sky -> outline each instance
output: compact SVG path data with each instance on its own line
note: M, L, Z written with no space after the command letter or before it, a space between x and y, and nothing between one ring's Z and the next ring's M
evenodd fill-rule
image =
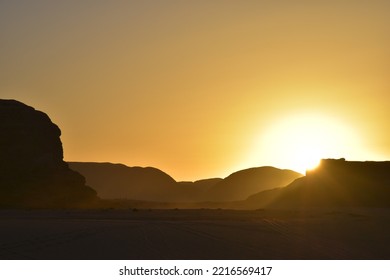
M65 160L123 163L130 166L154 166L166 172L177 180L194 180L213 177L224 177L240 169L268 165L302 172L320 158L343 157L349 160L390 160L390 2L383 0L294 1L288 0L186 0L102 1L98 0L36 1L0 0L0 98L18 100L46 113L61 129Z

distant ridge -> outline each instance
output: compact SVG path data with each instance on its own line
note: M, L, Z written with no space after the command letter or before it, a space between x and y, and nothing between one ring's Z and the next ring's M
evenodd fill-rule
M273 167L266 166L264 167L259 167L251 168L235 172L216 184L210 191L208 195L211 201L226 201L243 200L247 198L251 195L264 190L286 186L296 179L303 176L302 174L289 170L283 170Z
M192 182L177 182L166 173L156 168L148 167L144 168L140 167L129 167L122 164L83 162L69 162L69 166L86 177L87 183L95 189L100 197L104 199L125 199L164 202L200 202L213 201L217 202L241 200L245 199L249 196L263 190L287 185L295 179L304 175L288 170L282 170L271 167L263 167L253 168L236 172L232 174L224 179L218 178L205 179Z
M211 178L207 179L203 179L192 182L185 181L177 182L180 187L180 188L185 190L189 199L186 200L189 202L199 202L208 201L210 200L209 193L212 188L214 188L215 185L223 180L222 178Z
M176 199L174 196L170 197L169 194L174 192L176 181L167 174L157 168L149 167L131 167L121 164L106 163L84 162L68 162L70 168L79 172L85 176L88 184L92 186L97 192L101 198L110 199L118 199L116 198L155 201L171 201L168 199Z

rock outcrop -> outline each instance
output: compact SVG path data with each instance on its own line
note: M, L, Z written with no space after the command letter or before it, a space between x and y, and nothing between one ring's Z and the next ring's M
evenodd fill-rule
M61 132L58 126L54 124L46 114L15 100L0 100L0 207L69 207L80 206L97 198L95 191L86 185L84 177L78 173L70 169L63 159L63 150L60 138Z
M298 179L286 187L259 193L248 198L245 204L247 208L261 208L265 207L288 208L327 207L390 207L390 161L380 162L368 161L364 162L326 159L321 161L319 167L314 170L307 172L306 176Z

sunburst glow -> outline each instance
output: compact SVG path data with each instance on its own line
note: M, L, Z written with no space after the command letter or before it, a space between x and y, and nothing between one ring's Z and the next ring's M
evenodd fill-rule
M262 157L275 160L275 165L282 165L281 167L295 170L304 174L308 169L312 169L318 166L322 158L335 158L342 157L351 150L358 151L359 143L358 138L351 128L347 126L340 121L327 116L311 114L301 114L299 115L292 115L284 119L269 126L265 133L260 135L260 137L256 142L261 147L256 154L257 160Z

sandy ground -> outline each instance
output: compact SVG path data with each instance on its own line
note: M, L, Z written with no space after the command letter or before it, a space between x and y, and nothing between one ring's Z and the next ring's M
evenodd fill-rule
M0 210L0 259L72 259L76 260L83 259L390 259L390 209L352 209L297 211L266 210L260 211L210 210L175 210L64 210Z

